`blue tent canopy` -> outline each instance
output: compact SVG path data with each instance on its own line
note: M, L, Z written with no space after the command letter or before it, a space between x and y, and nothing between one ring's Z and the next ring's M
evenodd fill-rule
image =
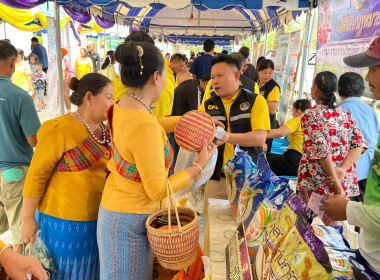
M143 30L154 36L164 36L171 39L182 34L188 38L182 42L195 42L195 37L212 36L237 37L241 38L262 33L269 31L296 18L304 11L309 9L311 5L316 5L316 0L193 0L103 0L58 0L58 4L63 6L67 14L77 21L86 25L93 17L98 25L106 30L116 24L129 26L134 30ZM0 0L3 4L17 8L31 8L47 2L47 0Z

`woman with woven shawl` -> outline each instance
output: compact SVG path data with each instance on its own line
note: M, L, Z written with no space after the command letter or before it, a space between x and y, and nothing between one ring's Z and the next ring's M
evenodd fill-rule
M40 229L42 239L52 254L58 269L57 273L51 273L51 279L99 279L99 261L96 237L96 230L99 205L107 174L106 164L110 157L110 145L107 137L108 127L103 123L106 119L108 109L113 102L114 92L111 81L103 75L95 73L91 73L84 76L80 81L76 78L72 78L70 85L73 92L70 98L72 103L78 106L78 111L45 122L41 127L37 135L38 143L27 175L23 193L24 197L21 234L25 243L33 242L36 231Z
M111 159L107 166L110 172L106 182L99 211L97 236L99 248L101 279L152 279L153 263L153 254L148 242L145 222L149 215L160 208L160 201L167 196L166 187L169 180L174 192L188 186L191 179L199 174L211 158L215 150L215 144L210 150L206 142L196 157L192 166L169 177L168 173L173 159L173 151L165 134L173 131L180 117L168 117L156 119L149 105L159 100L166 83L166 71L164 60L160 53L159 49L150 43L142 42L130 42L118 46L116 50L116 58L121 66L121 81L129 88L122 99L109 110L109 122L112 134L112 144Z

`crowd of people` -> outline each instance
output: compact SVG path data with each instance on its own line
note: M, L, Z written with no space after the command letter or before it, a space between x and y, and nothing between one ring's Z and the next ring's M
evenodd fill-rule
M218 148L218 157L213 175L204 187L204 215L207 216L207 198L227 199L224 166L233 155L235 146L239 145L256 162L259 154L265 152L272 171L277 175L297 176L297 194L307 203L313 191L325 197L322 208L325 212L323 223L334 226L338 221L345 220L360 228L360 251L375 273L379 274L380 238L379 147L377 142L379 125L376 111L359 100L364 91L364 80L359 74L348 72L339 77L328 71L316 73L310 93L315 105L306 99L296 100L292 107L293 118L280 127L276 115L282 90L273 77L275 65L270 59L261 56L254 67L249 61L250 48L243 47L236 53L214 55L215 44L210 38L204 42L204 55L190 57L191 66L188 71L188 59L180 53L163 56L147 32L132 32L114 51L108 51L102 64L93 44L86 49L82 48L73 68L66 56L68 51L62 48L66 114L41 124L36 112L44 108L43 96L46 90L48 70L46 50L32 37L33 52L26 61L23 52L4 40L0 40L0 140L3 144L0 153L0 233L10 230L15 251L24 244L33 243L38 230L54 259L58 270L50 275L51 279L152 279L153 265L153 254L148 242L145 221L149 215L160 208L160 201L166 197L168 184L175 192L188 186L191 180L200 174ZM170 169L176 159L179 148L173 136L173 131L181 116L192 109L207 112L226 133L211 144L206 142L196 156L192 166L174 174ZM29 272L41 279L48 279L39 262L17 254L7 245L0 243L0 262L8 274L16 279L24 279ZM375 40L366 53L346 58L344 63L353 67L369 67L369 74L365 77L376 100L380 98L380 37ZM286 137L290 143L284 155L271 153L272 139ZM16 259L23 258L23 266L14 265L5 259L6 255ZM339 93L342 103L337 105L335 93ZM77 105L77 111L71 113L71 104ZM34 96L39 100L36 111Z

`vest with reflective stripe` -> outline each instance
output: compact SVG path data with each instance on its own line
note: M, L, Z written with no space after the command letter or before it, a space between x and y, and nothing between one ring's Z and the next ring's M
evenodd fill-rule
M250 117L252 108L256 99L257 95L245 89L240 89L239 93L231 107L229 119L231 133L244 133L252 131ZM227 131L227 119L225 110L221 98L216 95L215 92L211 92L211 98L205 101L205 111L213 118L222 122L225 126L225 130ZM218 157L214 173L211 178L214 180L220 180L223 161L224 149L225 145L218 147ZM250 156L251 156L254 163L257 163L257 157L263 151L263 147L246 147L240 146L241 149L247 151Z

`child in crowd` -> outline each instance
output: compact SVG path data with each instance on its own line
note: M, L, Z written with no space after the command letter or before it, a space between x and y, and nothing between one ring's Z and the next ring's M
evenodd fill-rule
M34 54L33 53L29 55L28 59L31 69L32 73L34 72L35 68L35 62L38 61L38 57Z
M42 64L40 61L36 61L35 64L35 69L33 73L33 85L37 94L38 99L39 101L37 109L37 113L38 112L45 108L45 104L43 99L44 95L44 92L47 85L46 84L47 78L45 73L42 69Z
M280 138L288 135L288 140L290 144L284 154L280 154L268 153L266 155L271 170L277 175L297 176L298 169L299 165L303 152L303 137L301 125L300 118L304 111L311 108L311 102L306 99L300 99L295 101L292 108L293 118L291 119L282 126L280 128L271 130L271 132L267 134L267 138Z

